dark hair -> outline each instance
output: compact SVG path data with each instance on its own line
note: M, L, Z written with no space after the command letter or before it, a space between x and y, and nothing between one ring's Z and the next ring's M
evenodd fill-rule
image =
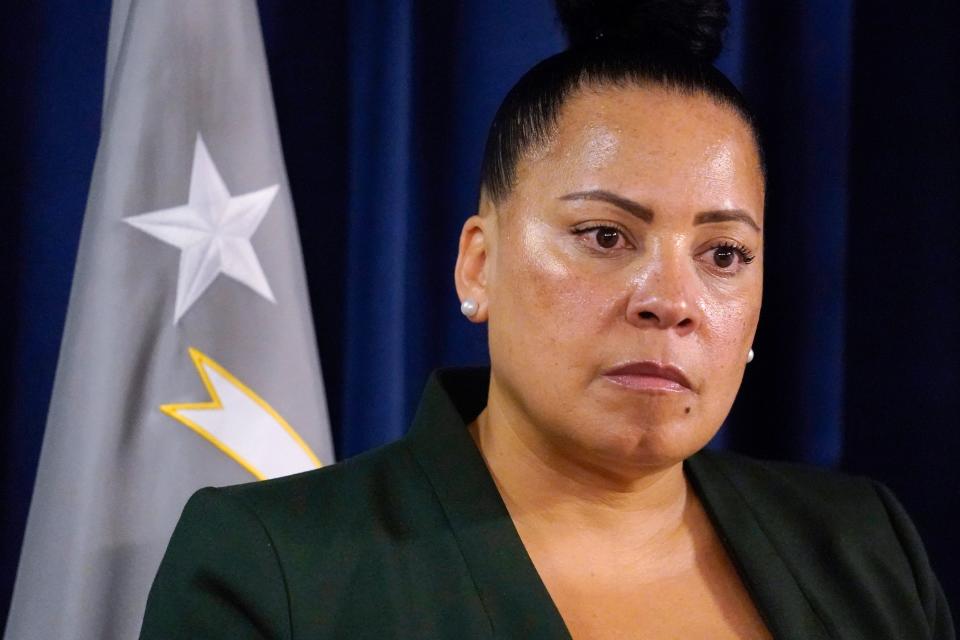
M528 71L508 93L496 114L488 135L481 170L481 190L495 203L502 201L514 186L518 162L530 148L546 143L554 132L561 109L568 98L587 87L658 85L686 94L702 93L735 110L749 126L756 142L762 170L763 156L755 121L741 93L712 63L720 53L729 8L726 0L556 0L558 13L571 43L568 49L541 62Z

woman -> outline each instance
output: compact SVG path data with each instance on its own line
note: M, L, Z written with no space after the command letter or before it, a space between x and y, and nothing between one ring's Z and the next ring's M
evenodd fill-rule
M200 491L187 505L151 592L141 637L278 638L954 638L950 613L910 521L886 489L867 480L702 451L728 413L749 360L762 299L764 180L762 155L752 120L737 90L712 65L726 18L725 2L560 3L573 46L532 69L511 91L494 120L485 155L479 211L464 224L454 278L467 318L489 324L490 371L440 371L430 380L410 434L396 444L316 472L251 485Z

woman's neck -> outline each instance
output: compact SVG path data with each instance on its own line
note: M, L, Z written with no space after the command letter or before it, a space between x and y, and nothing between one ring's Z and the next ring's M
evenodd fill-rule
M685 519L689 512L690 491L684 476L681 462L658 468L614 467L587 461L585 455L570 451L552 441L521 415L512 412L492 394L489 405L470 426L470 431L518 528L531 532L540 531L552 537L563 531L582 540L621 540L635 548L659 542L668 543L683 533Z

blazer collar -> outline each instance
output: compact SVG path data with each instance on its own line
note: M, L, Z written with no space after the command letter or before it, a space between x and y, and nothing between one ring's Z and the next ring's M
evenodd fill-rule
M831 636L800 585L794 572L781 554L769 532L783 528L782 523L765 521L757 516L750 504L750 496L743 495L717 462L720 453L704 450L688 459L684 466L686 475L701 501L749 593L774 638L806 640L828 640Z
M560 639L571 638L562 619L525 549L488 470L466 427L486 405L489 372L485 369L439 370L432 375L426 387L412 427L405 440L429 480L446 515L490 621L494 638Z
M404 440L429 480L446 515L488 615L494 637L541 639L571 638L565 624L526 551L489 472L466 427L486 406L489 381L489 368L441 369L430 375L411 429ZM718 454L704 451L686 460L685 470L773 636L782 639L826 640L830 637L767 533L767 528L777 524L758 521L746 497L742 496L712 458Z

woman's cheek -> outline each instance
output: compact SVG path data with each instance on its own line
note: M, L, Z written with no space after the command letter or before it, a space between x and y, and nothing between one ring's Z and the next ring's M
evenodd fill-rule
M745 365L747 352L749 348L759 309L750 296L742 295L735 297L711 298L704 302L704 311L705 325L701 334L701 343L705 357L709 359L709 365L717 371L733 371Z
M567 350L576 343L586 341L595 342L604 330L622 312L631 286L612 269L612 264L596 264L605 259L586 255L569 231L530 216L507 233L509 242L502 255L508 263L506 273L510 274L503 284L508 288L516 306L525 316L522 320L530 339L552 348Z

